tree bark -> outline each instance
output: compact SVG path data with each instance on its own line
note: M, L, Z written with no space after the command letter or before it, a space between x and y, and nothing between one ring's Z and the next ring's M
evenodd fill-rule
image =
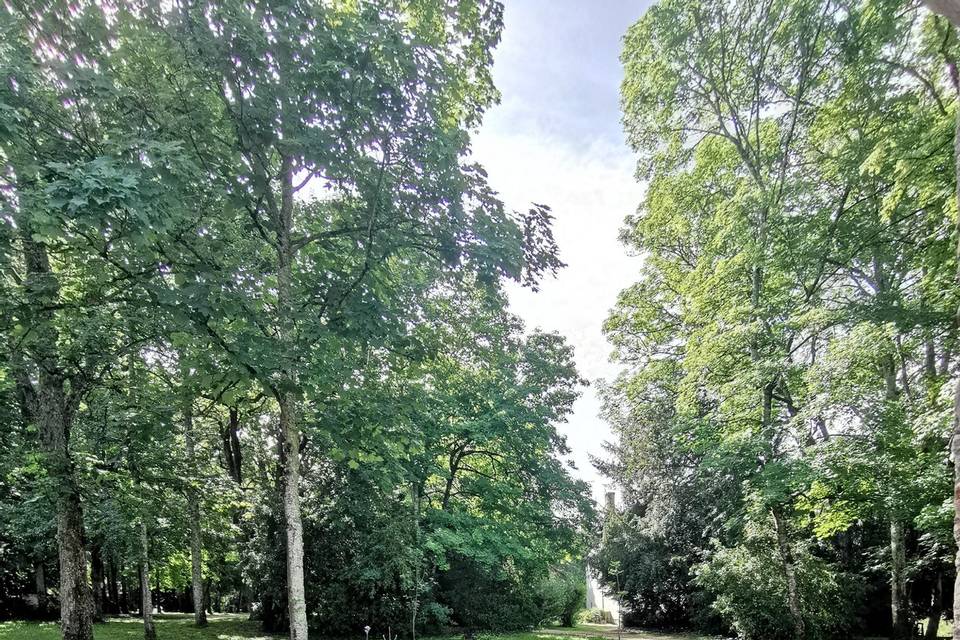
M227 425L221 432L222 447L225 464L226 469L231 477L238 485L242 485L242 454L240 446L238 431L239 427L239 413L237 407L229 407L229 420Z
M158 571L154 573L155 592L153 600L153 604L158 614L163 612L162 605L162 594L161 587L160 572Z
M775 508L772 513L776 530L780 558L787 586L787 595L788 605L794 629L794 636L797 640L801 640L805 633L805 625L802 614L797 583L795 560L790 545L785 522Z
M140 569L141 612L143 617L144 633L145 640L156 640L156 632L153 619L153 607L150 583L149 556L149 542L146 524L142 519L140 525L140 544L141 548Z
M200 517L199 496L195 484L197 473L195 442L195 437L193 425L193 397L185 397L183 408L184 431L187 461L192 476L188 485L187 493L188 513L190 524L192 597L194 612L195 625L199 627L207 627L207 620L203 600L202 553L202 530Z
M288 601L291 640L307 640L308 636L305 599L303 553L303 539L299 489L300 470L299 437L296 416L296 401L290 393L284 393L280 405L280 428L285 440L286 456L283 503L286 526Z
M104 619L104 568L100 544L91 544L91 572L93 604L93 620L101 623Z
M127 578L124 565L121 563L120 570L120 586L122 590L121 607L121 612L132 615L133 611L131 599L131 590Z
M115 558L111 556L108 562L108 593L110 604L110 613L117 614L121 613L120 604L118 580L117 569Z
M960 380L958 380L954 395L954 421L950 446L950 456L954 464L954 506L955 510L954 527L954 538L958 548L955 558L956 574L954 589L953 620L960 620ZM960 27L960 0L925 0L926 6L934 12L947 18L954 27ZM960 105L955 109L954 159L955 197L960 208ZM947 60L957 97L960 104L960 79L955 61ZM960 640L960 624L954 624L952 634L953 640ZM958 238L957 254L960 255L960 236ZM960 265L956 277L960 283ZM957 311L957 320L960 321L960 307ZM947 376L948 371L942 373Z
M300 441L298 396L291 390L297 387L296 369L288 363L282 373L282 382L275 391L279 407L280 430L285 452L283 505L286 525L288 602L291 640L307 640L308 636L305 596L303 554L303 534L299 493L300 473ZM294 196L293 183L293 165L290 157L283 155L281 170L281 204L276 222L277 235L278 281L277 292L280 330L279 337L292 354L292 344L295 334L295 324L291 314L292 305L292 273L295 251L292 240Z
M42 559L35 562L35 587L37 595L37 603L38 613L42 618L46 616L47 610L47 590L44 565Z
M30 309L34 336L32 354L38 370L37 388L29 387L32 397L31 416L35 421L40 434L45 467L56 493L55 498L60 579L59 585L61 628L64 640L93 640L91 595L87 579L87 565L81 500L70 449L70 434L77 401L76 394L67 395L65 377L61 369L57 349L59 338L53 310L59 301L59 285L51 268L45 246L33 240L28 220L19 220L26 273L24 292Z
M926 640L936 640L942 615L942 574L938 571L932 590L931 605L925 636Z
M891 605L892 637L897 640L909 638L911 633L911 628L909 612L907 604L906 577L905 525L895 517L890 523L891 580Z

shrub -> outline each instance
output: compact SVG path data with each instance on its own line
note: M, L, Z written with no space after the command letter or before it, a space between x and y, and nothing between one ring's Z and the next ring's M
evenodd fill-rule
M573 627L576 622L577 615L584 607L586 595L586 586L585 571L583 565L578 563L571 563L550 569L550 574L540 584L538 590L538 598L541 610L541 624L556 621L565 627Z
M787 603L787 589L777 545L772 533L752 530L744 542L734 547L720 547L710 560L698 566L696 582L714 596L712 607L738 635L749 640L786 640L794 637L791 615ZM806 638L814 640L831 637L842 637L853 623L858 591L846 576L825 561L814 556L806 546L795 545L793 549L801 609L806 629Z
M577 616L577 620L578 624L611 624L613 621L613 617L611 612L599 608L583 609Z

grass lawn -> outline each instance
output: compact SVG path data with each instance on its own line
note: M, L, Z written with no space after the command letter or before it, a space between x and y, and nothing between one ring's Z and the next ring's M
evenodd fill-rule
M192 615L165 614L155 616L158 640L276 640L277 636L266 634L259 629L258 623L248 621L246 614L209 616L209 626L205 629L194 628ZM55 623L7 622L0 624L0 640L60 640L59 626ZM94 635L96 640L142 640L143 635L142 621L138 618L118 618L95 626Z
M616 625L592 624L582 624L573 628L551 627L535 632L524 634L517 640L533 640L563 637L569 638L614 640L618 638ZM622 634L623 640L714 640L710 637L692 633L648 631L636 629L623 629Z
M209 616L209 626L204 629L194 628L191 614L164 614L155 617L157 628L158 640L276 640L286 637L263 633L259 628L259 623L247 620L246 614L224 614ZM481 634L477 640L568 640L575 638L582 640L616 640L616 627L605 625L582 625L575 628L552 628L535 631L498 635ZM59 627L54 623L16 622L0 623L0 640L60 640ZM103 624L95 625L95 640L141 640L143 636L142 621L137 618L117 618ZM624 631L624 640L706 640L700 636L689 634L671 634L639 631ZM423 640L460 640L460 635L446 638L426 638ZM358 631L357 640L363 640L363 633Z

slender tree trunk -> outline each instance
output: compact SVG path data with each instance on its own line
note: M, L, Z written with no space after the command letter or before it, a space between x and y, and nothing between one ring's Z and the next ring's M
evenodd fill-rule
M907 604L906 579L905 527L902 521L895 518L890 521L891 582L891 614L893 638L898 640L909 638L911 633L911 623Z
M120 580L123 591L123 596L122 600L123 612L127 614L133 614L133 609L131 597L131 589L127 579L125 564L121 564L120 569L120 573L121 575Z
M156 632L153 619L153 606L151 594L149 563L149 542L147 529L145 521L141 520L140 525L140 543L141 549L140 570L141 611L143 619L145 640L156 640Z
M231 477L238 485L242 484L242 452L241 452L238 432L239 426L239 413L237 407L229 407L229 420L227 425L221 432L222 447L225 464L226 469Z
M890 519L890 543L890 573L891 619L892 638L899 640L910 637L911 631L906 580L905 526L899 515L893 513ZM885 396L888 403L897 403L900 396L900 391L897 386L896 375L897 367L894 359L891 355L883 368L885 384ZM875 271L877 282L883 281L877 261L875 259Z
M191 578L195 625L199 627L205 627L207 623L206 613L203 604L202 549L202 535L198 492L195 484L197 472L194 429L193 424L193 397L184 398L183 413L187 461L192 476L187 492L188 512L190 524L191 556Z
M112 614L120 614L120 603L118 581L117 568L115 558L111 557L108 563L108 592L110 603L110 610Z
M158 614L163 612L161 598L162 598L160 574L159 570L154 573L154 579L155 585L154 592L153 604Z
M798 640L803 639L805 632L805 624L803 619L798 590L795 561L783 517L774 509L772 513L776 530L780 559L787 586L787 595L788 605L794 629L794 637Z
M44 565L42 559L35 562L35 587L37 595L37 603L38 613L41 618L45 618L47 613L47 590Z
M297 378L295 369L291 367L285 370L277 395L279 407L280 430L285 450L284 489L283 499L286 529L288 601L291 640L308 640L304 579L303 552L303 534L299 493L300 475L300 438L298 396L290 390L297 387ZM292 294L292 271L295 252L292 240L294 197L293 184L293 166L289 156L283 156L281 171L281 206L277 213L278 299L280 327L280 338L288 348L292 347L295 335L295 327L290 313L293 305Z
M101 623L104 619L104 591L103 587L104 579L104 568L100 544L91 544L91 572L93 604L93 620Z
M942 573L938 572L932 590L931 603L931 607L925 635L926 640L936 640L942 615Z
M291 640L307 640L307 626L304 581L303 550L303 539L299 490L300 463L299 444L299 433L296 417L296 401L291 394L284 393L280 405L280 427L286 443L286 457L283 500L286 528L288 600Z

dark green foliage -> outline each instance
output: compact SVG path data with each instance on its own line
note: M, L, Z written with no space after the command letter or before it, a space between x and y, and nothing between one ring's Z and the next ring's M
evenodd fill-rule
M711 605L739 636L749 638L769 638L773 640L792 638L794 634L786 601L786 586L775 540L767 533L750 534L737 547L717 549L709 561L698 567L695 582L711 596ZM816 557L807 549L798 546L794 552L797 564L797 576L806 630L809 638L830 638L849 637L862 603L861 587L855 577L845 575L841 569Z
M569 563L552 568L549 574L539 585L537 594L540 601L542 625L557 622L564 627L573 627L577 623L578 615L584 609L586 596L585 567L579 563Z
M541 621L536 592L522 577L521 572L506 559L500 564L488 565L460 556L453 556L448 561L449 567L440 573L438 580L437 600L451 610L451 622L467 630L488 630L502 632L532 627Z

